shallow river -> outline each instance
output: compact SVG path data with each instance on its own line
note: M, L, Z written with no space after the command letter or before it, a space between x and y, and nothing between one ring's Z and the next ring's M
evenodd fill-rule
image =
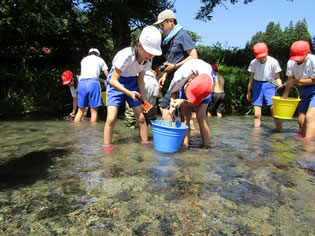
M211 148L207 150L199 149L201 141L196 130L192 135L192 148L172 154L162 154L155 152L153 148L140 145L138 131L124 127L122 120L119 120L115 128L114 141L115 151L108 154L102 150L104 120L92 127L88 122L75 125L71 122L60 119L27 119L0 121L0 235L209 235L315 235L315 142L297 142L294 135L298 129L296 119L283 121L284 129L281 133L273 133L273 122L271 117L263 117L261 129L253 129L253 118L249 116L228 116L220 120L214 118L210 119L211 131ZM151 140L153 130L149 127Z

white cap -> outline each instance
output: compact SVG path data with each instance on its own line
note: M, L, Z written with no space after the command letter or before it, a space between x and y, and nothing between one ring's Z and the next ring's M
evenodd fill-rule
M165 20L172 19L176 19L174 12L171 10L168 9L163 11L158 15L158 19L157 22L154 23L154 25L157 25L165 21Z
M89 54L93 52L95 52L99 54L100 56L100 54L99 50L95 48L91 48L88 53Z
M161 41L162 37L160 32L156 27L152 26L148 26L143 29L141 34L139 38L139 42L141 43L144 50L150 54L158 56L162 54L161 45Z

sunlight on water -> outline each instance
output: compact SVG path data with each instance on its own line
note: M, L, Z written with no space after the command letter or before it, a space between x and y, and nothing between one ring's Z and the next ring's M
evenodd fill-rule
M280 133L273 132L273 119L264 116L261 129L253 129L252 117L227 116L220 120L214 118L210 119L211 131L211 146L209 150L200 149L201 140L198 131L194 131L191 138L192 148L171 154L159 154L152 148L140 145L138 130L129 129L124 127L122 120L118 120L114 135L115 152L103 153L103 121L92 127L88 122L75 125L70 121L56 120L42 120L0 121L0 234L11 235L33 234L38 235L279 235L315 235L315 185L315 142L299 142L294 139L298 124L295 119L284 121L284 130Z

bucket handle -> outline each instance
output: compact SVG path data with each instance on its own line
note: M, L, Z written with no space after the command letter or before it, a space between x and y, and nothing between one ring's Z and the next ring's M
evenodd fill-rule
M172 121L171 123L170 121L170 126L172 127L176 126L174 127L180 127L180 122L179 113L179 109L177 106L176 110L177 108L177 120L176 118L176 114L175 116L175 120L173 116Z
M295 87L297 86L293 86L291 87L295 88L298 94L298 99L300 99L300 94L298 88ZM282 86L277 88L276 90L277 96L278 94L277 90L280 88L284 87L286 84L285 82Z
M291 86L295 88L298 94L298 99L300 99L300 95L299 90L295 87L297 86Z

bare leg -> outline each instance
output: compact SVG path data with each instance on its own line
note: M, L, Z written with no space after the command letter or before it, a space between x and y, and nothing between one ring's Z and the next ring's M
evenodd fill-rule
M134 110L135 117L139 126L139 131L142 143L143 142L148 141L148 131L146 122L144 114L142 112L142 108L139 106L135 106L137 107L133 107L133 112Z
M222 117L222 113L217 112L217 118L221 119Z
M304 137L305 137L305 123L306 115L303 113L299 113L298 118L299 130L299 134Z
M204 147L209 148L210 144L210 127L207 119L206 111L208 104L203 103L198 106L196 111L198 124L199 124L200 131Z
M112 143L113 134L114 130L115 124L117 120L118 107L114 106L108 106L107 109L107 117L106 122L104 128L104 145L111 145Z
M262 108L259 106L254 106L254 127L257 128L261 126L261 116Z
M80 122L82 118L84 112L84 108L80 108L79 106L78 111L76 114L74 121L76 123Z
M91 113L91 117L90 122L92 123L96 123L98 118L98 107L94 108L92 108L90 109Z
M188 128L184 137L182 144L184 147L188 147L189 146L190 130L191 130L190 123L192 111L192 106L190 105L185 105L187 104L180 106L181 110L180 112L181 122L188 126Z
M209 118L213 117L212 116L212 114L210 110L207 112Z
M196 129L194 123L193 119L190 119L190 127L191 131L194 131Z
M274 117L274 122L276 129L274 130L279 131L283 130L282 129L282 123L281 119L277 118ZM270 106L272 117L273 115L273 106Z
M89 106L85 108L84 109L83 118L82 116L81 121L87 120L86 119L86 117L88 112Z
M306 115L305 124L306 122L305 138L309 139L313 139L315 136L315 107L310 107L307 112Z

